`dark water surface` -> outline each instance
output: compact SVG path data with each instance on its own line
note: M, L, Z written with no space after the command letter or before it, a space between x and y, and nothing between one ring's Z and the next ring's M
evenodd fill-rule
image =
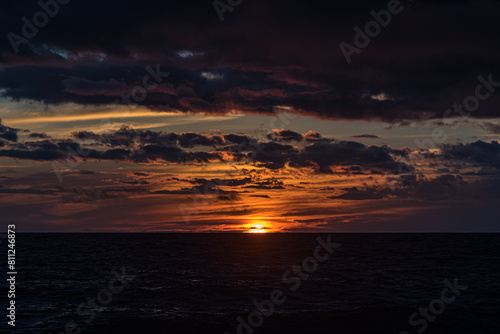
M87 333L237 333L239 315L248 322L248 314L256 309L253 302L269 299L273 290L280 289L286 298L283 304L276 305L272 315L263 318L263 324L255 328L240 326L240 333L399 333L403 330L413 334L425 328L424 333L500 333L500 234L332 234L331 239L342 245L294 290L295 283L282 281L283 273L314 254L318 236L326 240L327 234L270 234L262 235L240 234L18 234L16 242L18 271L16 301L17 313L15 333L58 333L68 331ZM444 280L455 281L468 289L459 291L460 295L442 311L430 321L419 315L413 319L419 324L411 326L408 318L421 307L427 308L432 301L438 299L433 306L439 310L441 293L446 286ZM120 291L121 283L114 278L125 273L127 286ZM292 273L288 277L298 277Z

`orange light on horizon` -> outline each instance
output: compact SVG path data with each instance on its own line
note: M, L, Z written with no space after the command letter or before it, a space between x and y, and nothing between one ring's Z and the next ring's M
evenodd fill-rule
M253 226L249 229L248 233L266 233L266 228L262 225L251 225Z
M261 229L253 228L249 230L249 233L266 233L266 230L265 229Z

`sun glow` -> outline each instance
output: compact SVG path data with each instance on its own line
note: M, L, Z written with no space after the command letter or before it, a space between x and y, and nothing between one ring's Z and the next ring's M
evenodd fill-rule
M266 230L264 229L255 229L253 228L249 230L249 233L266 233Z
M248 232L249 233L266 233L266 230L264 226L262 225L252 225Z

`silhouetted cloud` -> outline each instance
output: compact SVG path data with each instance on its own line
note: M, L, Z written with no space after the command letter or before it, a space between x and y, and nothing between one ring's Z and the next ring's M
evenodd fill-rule
M253 195L249 195L249 197L265 198L270 198L270 196L268 195L263 195L255 194L251 194Z
M272 134L277 134L282 141L301 141L306 138L305 147L298 147L288 144L275 142L274 137L264 142L247 135L225 134L217 135L194 133L179 133L145 130L138 130L125 126L117 131L99 134L88 131L73 132L70 139L48 139L18 143L0 151L0 156L41 161L62 160L74 156L87 160L113 160L134 163L148 163L158 161L174 163L195 163L221 161L244 161L273 170L284 168L287 164L294 168L310 167L321 173L333 173L332 167L341 166L348 168L351 174L360 174L366 171L382 173L388 171L397 172L399 165L392 156L405 155L404 151L394 150L387 146L366 146L360 143L349 141L337 141L322 137L318 132L310 132L304 135L290 130L274 130ZM204 146L214 148L211 152L186 150ZM235 179L228 182L241 182Z
M256 182L252 185L248 185L243 188L265 189L271 189L278 190L285 189L283 181L273 178L264 181L260 181Z
M478 76L493 73L493 81L500 81L500 47L492 42L500 33L500 25L495 14L500 10L498 1L462 1L406 2L404 11L392 20L390 27L359 54L353 55L353 62L348 66L339 46L341 42L353 43L354 34L353 28L368 20L370 11L384 8L387 2L359 1L353 3L325 1L253 1L237 12L237 18L221 24L210 2L190 0L177 3L143 0L140 12L129 2L102 2L90 0L83 3L71 2L38 34L27 43L20 44L16 53L8 38L0 40L0 63L3 67L0 82L1 95L6 98L37 101L53 106L67 102L93 106L113 103L117 98L121 107L128 108L128 103L121 96L131 94L135 86L142 86L147 66L154 68L158 63L161 71L171 73L160 85L147 91L147 96L136 103L153 110L221 114L235 111L272 115L277 108L285 107L294 112L323 119L380 120L395 124L427 116L439 120L448 108L474 93ZM21 34L21 18L39 10L37 2L27 3L22 6L7 2L2 5L0 31L4 37L10 32ZM471 114L471 118L498 118L499 94L493 94L489 99L481 102L481 108ZM259 13L259 24L248 24L255 21L255 13ZM415 25L422 17L426 18L424 25Z
M219 186L232 186L230 187L245 185L252 182L251 178L247 177L248 178L238 179L218 179L220 178L213 179L207 180L209 179L199 178L194 180L188 181L191 183L205 186L207 184L211 184Z
M358 139L379 139L380 137L375 135L365 134L361 135L356 135L347 137L345 138Z
M49 136L45 133L30 133L28 137L29 138L38 138L43 139L50 138L50 136Z
M475 141L477 142L466 144L461 143L457 144L446 144L442 145L442 148L444 156L449 159L455 159L480 165L481 166L491 166L496 168L500 168L500 145L498 141L491 141L490 143L482 141Z
M367 146L360 143L349 141L341 141L337 142L316 142L304 148L292 161L292 165L297 166L311 165L316 167L319 172L326 173L332 173L331 166L347 166L356 165L368 170L388 171L389 170L397 171L399 166L391 155L391 153L399 154L399 152L391 150L389 147Z
M184 148L192 148L196 146L214 146L222 144L224 141L224 137L217 135L202 134L191 132L183 133L163 132L161 131L157 132L149 130L137 130L123 125L119 130L113 133L95 134L97 133L86 131L80 131L71 133L73 137L82 140L94 140L112 146L122 146L129 147L135 144L143 144L174 145L178 145Z
M274 130L268 134L268 138L271 139L277 138L275 139L286 142L295 141L301 141L303 138L302 134L299 133L291 130L287 130L283 129L284 130Z
M4 139L9 141L16 142L18 139L18 134L17 134L19 130L17 129L11 128L6 126L2 124L2 120L0 118L0 139Z

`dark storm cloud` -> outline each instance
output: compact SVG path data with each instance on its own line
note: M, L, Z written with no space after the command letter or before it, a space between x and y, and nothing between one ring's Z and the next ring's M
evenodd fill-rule
M174 163L202 163L218 161L243 161L274 170L284 168L287 164L295 168L310 167L321 173L333 173L331 168L337 166L349 167L349 173L358 174L368 171L381 173L387 171L397 172L399 165L394 159L393 155L402 156L406 152L399 150L394 150L386 146L366 146L360 143L349 141L338 141L321 137L318 132L310 132L304 135L288 130L278 130L274 132L287 141L302 138L309 138L306 146L301 148L288 144L279 143L271 140L264 142L250 136L230 134L212 135L196 133L179 133L145 130L138 130L128 127L123 127L117 131L100 134L87 131L74 132L71 139L48 139L15 143L0 151L0 156L41 161L49 161L69 159L111 160L135 163L148 163L158 161ZM210 181L228 182L232 185L245 185L249 179L237 180L230 179L224 180L215 179ZM201 151L187 151L188 148L205 147L213 148L213 152ZM231 144L238 141L241 144Z
M286 163L290 161L299 153L298 149L290 145L283 145L278 143L272 142L267 142L256 145L255 149L252 148L249 154L257 164L258 166L265 167L269 169L279 169L284 167Z
M179 145L185 148L192 148L196 146L214 146L222 144L224 141L223 137L215 135L206 135L190 132L192 133L183 133L179 134L178 138L177 138Z
M39 161L49 161L58 160L66 158L66 153L58 150L46 149L23 150L17 149L6 149L4 150L0 150L0 157L6 157L18 159L23 159Z
M221 136L196 133L191 132L185 133L161 132L156 132L149 130L138 130L125 126L124 126L114 133L98 134L87 131L72 132L72 137L82 140L95 140L111 146L124 146L128 147L137 144L145 144L168 145L174 146L178 145L184 148L192 148L196 146L209 146L213 147L224 142L224 138Z
M496 42L500 27L497 16L500 6L499 1L402 1L404 8L360 53L353 55L353 62L348 65L339 46L340 42L353 43L355 25L361 27L371 20L370 10L386 9L387 1L357 1L353 3L322 0L314 1L253 1L233 12L221 23L210 1L159 2L150 0L140 1L90 1L72 2L60 7L59 13L26 44L21 44L17 55L6 36L10 32L21 34L23 15L29 18L40 9L37 2L3 2L0 8L0 48L0 87L3 96L16 100L30 99L50 104L73 102L85 105L112 103L124 93L130 94L134 86L141 86L148 65L171 73L165 82L147 92L147 97L138 103L154 110L176 110L219 114L236 110L251 113L272 114L277 106L289 106L296 112L321 118L381 120L392 123L418 119L425 112L432 118L442 118L444 111L474 93L478 76L492 74L494 82L500 81L500 45ZM499 94L495 93L481 105L470 117L498 117Z
M350 166L354 165L363 167L363 169L383 171L393 170L398 171L398 165L390 153L399 153L398 151L392 150L388 147L366 146L360 143L349 141L340 141L327 143L323 142L317 142L305 147L295 158L292 162L296 166L307 165L312 165L316 166L319 172L326 173L332 173L330 167L335 166Z
M97 95L113 96L114 97L118 96L126 91L127 87L126 85L117 81L112 79L110 82L100 81L96 82L91 80L80 78L71 77L68 79L63 80L64 90L67 92L78 95L90 96Z
M477 142L466 144L446 144L441 147L446 158L454 160L458 160L475 164L481 166L489 166L497 168L500 168L500 146L499 142L495 141L490 142L490 143L482 141L475 141Z
M397 161L409 154L406 150L393 149L387 146L369 146L353 141L340 141L323 137L317 132L309 132L303 135L289 130L274 130L272 140L261 141L248 135L224 134L179 133L145 130L138 130L128 127L123 127L117 131L101 134L85 131L72 133L72 139L57 139L47 138L37 141L7 142L1 141L0 157L41 161L70 160L106 160L133 163L152 163L158 161L173 163L245 162L272 170L282 169L287 166L295 168L311 168L318 173L355 175L362 174L401 174L400 170L413 171L410 166L403 166ZM495 141L489 142L478 141L470 144L447 144L441 145L442 154L421 152L431 159L443 159L447 162L455 163L455 169L465 168L469 164L483 169L492 168L500 169L500 144ZM201 186L209 182L233 186L249 185L251 178L243 179L199 179L191 181ZM300 138L305 138L299 146L276 142L274 135L279 136L284 141L296 141ZM353 189L351 193L355 197L371 196ZM251 186L264 187L274 187L282 185L255 183ZM2 125L4 132L14 131ZM442 169L440 173L449 173L449 169ZM207 147L212 151L197 149Z
M158 161L163 161L173 163L197 163L222 160L220 153L202 152L191 152L185 151L179 147L156 144L148 145L141 145L133 149L126 149L116 148L102 151L98 150L83 148L79 143L69 140L53 141L44 140L36 142L28 142L0 150L0 157L7 157L21 159L40 161L69 160L113 160L134 163L148 163Z
M17 134L19 130L17 129L11 128L2 124L2 121L0 117L0 139L4 139L9 141L16 142L18 139L18 134Z
M240 144L245 143L249 143L254 140L254 139L247 135L229 134L225 134L227 135L223 135L225 141L229 142L230 143Z
M205 152L186 152L179 148L175 147L159 145L148 145L140 147L140 149L130 153L125 154L123 160L129 160L135 162L144 163L153 162L159 160L175 163L207 162L212 161L222 160L221 156L217 153Z

